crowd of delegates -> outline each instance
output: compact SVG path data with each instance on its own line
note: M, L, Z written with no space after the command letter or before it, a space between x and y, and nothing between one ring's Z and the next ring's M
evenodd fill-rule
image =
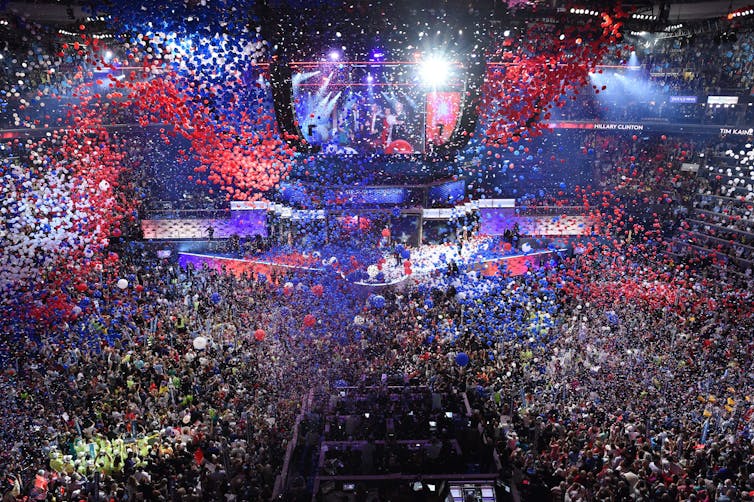
M643 35L627 34L624 43L612 45L602 63L606 65L638 65L638 69L627 70L604 69L602 75L593 83L608 86L599 94L583 93L566 102L565 108L555 110L556 118L578 119L591 118L616 121L635 121L647 119L686 123L727 124L747 125L754 117L754 107L749 106L745 97L749 95L754 84L751 68L754 63L751 50L754 32L738 29L736 35L714 33L699 34L693 37L678 36L661 38L649 33ZM738 96L740 103L732 106L706 105L707 95L723 95ZM671 97L695 97L694 102L671 102Z
M709 226L717 228L725 233L726 230L732 231L733 236L737 233L750 234L754 233L754 226L749 218L737 218L731 217L725 214L712 214L697 212L694 216L697 221L701 221Z
M658 75L657 79L670 91L677 94L717 94L722 89L740 89L749 91L754 83L751 71L754 61L751 50L754 39L754 32L742 30L733 35L716 33L707 33L692 37L671 37L658 40L654 43L637 43L636 49L641 63L648 66L650 73Z
M694 201L694 208L699 210L699 214L706 220L718 226L750 233L754 233L754 218L752 218L751 206L744 203L722 199L713 200L715 199L702 197Z
M697 186L689 193L693 196L687 204L688 215L678 235L677 249L693 247L692 254L702 251L713 261L725 264L728 271L750 277L754 266L752 250L752 208L751 203L754 192L752 188L752 173L748 165L750 156L750 143L725 141L706 149L708 154L706 158L699 159L701 166L694 180Z
M4 338L3 408L26 411L3 417L3 470L11 479L22 480L21 492L43 501L48 496L63 500L91 497L95 471L103 473L98 487L103 499L130 500L233 500L258 500L269 498L299 401L312 379L319 378L330 356L338 352L338 339L324 336L319 339L294 336L302 326L276 305L275 296L284 297L271 282L239 279L207 271L179 271L166 263L133 267L131 294L107 287L95 290L84 306L85 318L54 332L22 341ZM195 351L191 340L200 334L214 338L209 350ZM252 325L276 333L267 340L247 328ZM344 322L343 317L332 315L326 327ZM30 481L38 466L47 469ZM5 486L11 494L19 488Z
M689 244L696 247L704 253L708 253L710 257L725 264L730 263L729 269L743 274L747 277L751 277L754 260L754 242L751 235L743 234L739 231L728 231L704 221L690 219L683 224L680 236L684 243Z
M583 297L567 299L553 315L555 322L534 322L526 335L510 319L518 309L525 319L533 319L533 302L547 310L549 295L544 287L537 295L537 281L516 283L513 289L531 303L518 305L515 294L500 302L500 295L461 297L465 292L462 284L456 296L433 306L460 316L463 333L456 341L457 350L465 350L473 360L467 369L458 368L452 358L426 361L427 376L436 375L440 369L462 381L475 409L474 418L497 444L501 457L512 467L533 500L562 500L745 500L754 485L751 436L742 433L751 417L750 402L751 313L744 298L728 295L729 307L713 312L705 304L705 300L722 298L726 285L713 285L701 277L694 279L683 270L663 272L699 291L695 299L687 297L680 302L689 308L683 314L672 308L661 308L664 287L675 287L643 267L605 262L590 273L581 268L578 280L583 280ZM635 280L644 297L617 301L605 291L612 287L629 297ZM491 328L496 332L488 337L480 335ZM517 327L506 336L510 323Z
M627 494L638 500L745 500L754 480L754 454L751 432L752 285L740 290L685 265L660 267L630 262L613 254L581 257L518 277L480 278L473 272L438 272L415 285L382 292L387 302L380 306L344 281L322 276L278 277L236 277L207 270L181 270L138 249L124 256L130 287L95 286L79 320L30 337L3 337L2 403L7 412L2 419L2 467L7 501L29 495L34 499L81 500L99 490L102 500L259 500L269 498L300 403L313 383L356 382L365 375L402 374L467 391L475 410L473 418L496 444L506 469L518 476L522 489L552 491L554 500L621 500ZM461 367L455 355L467 353L470 363Z
M717 176L713 179L704 177L700 177L700 189L699 193L703 196L715 196L736 199L741 201L750 202L754 201L754 191L748 188L753 185L747 183L746 179L737 179L727 175L725 176Z

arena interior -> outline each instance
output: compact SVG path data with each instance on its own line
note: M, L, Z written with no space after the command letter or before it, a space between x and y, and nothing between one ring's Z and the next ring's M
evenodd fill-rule
M0 492L4 501L570 502L584 501L735 502L754 500L754 9L749 0L626 0L623 4L585 0L0 0Z

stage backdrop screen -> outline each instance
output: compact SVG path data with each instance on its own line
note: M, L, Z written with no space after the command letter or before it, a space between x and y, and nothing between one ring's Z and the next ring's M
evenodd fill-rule
M419 77L418 64L406 63L351 63L323 62L294 65L292 90L297 123L305 140L320 147L324 155L361 154L424 154L429 149L448 141L457 123L462 109L463 79L451 77L439 87L428 85Z

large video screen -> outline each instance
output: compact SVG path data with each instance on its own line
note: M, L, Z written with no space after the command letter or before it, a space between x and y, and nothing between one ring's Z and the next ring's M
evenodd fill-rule
M417 63L323 63L294 67L292 89L297 123L306 141L319 146L325 155L354 154L390 154L405 155L431 153L432 148L447 142L456 126L462 108L463 82L459 75L452 74L441 86L429 85L419 72Z

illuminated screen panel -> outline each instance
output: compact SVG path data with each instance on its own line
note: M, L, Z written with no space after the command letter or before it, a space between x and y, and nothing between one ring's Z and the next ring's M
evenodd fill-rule
M425 134L427 142L436 145L440 145L446 143L449 139L457 123L461 110L461 94L458 92L442 92L434 91L428 93L426 97L426 111Z
M294 65L292 90L297 124L305 140L311 144L320 146L324 155L353 154L424 154L430 140L434 146L446 142L455 128L462 106L463 81L459 78L462 71L452 66L438 90L438 85L427 82L427 75L422 75L418 63L323 63Z
M441 205L452 205L459 202L465 198L465 180L459 180L434 186L429 188L428 193L428 197L429 201L432 206Z

